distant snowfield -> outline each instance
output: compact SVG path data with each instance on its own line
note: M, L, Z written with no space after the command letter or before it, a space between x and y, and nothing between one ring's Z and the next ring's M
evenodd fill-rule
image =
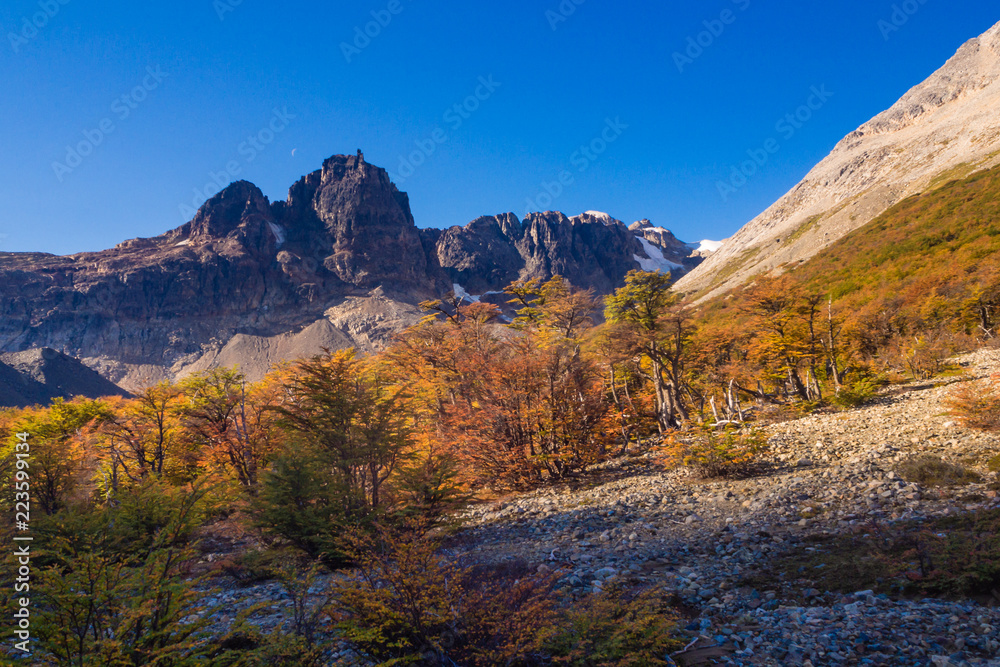
M604 212L598 211L585 211L583 215L588 215L602 220L606 222L611 222L615 220L608 214Z
M666 260L662 253L661 249L646 239L641 237L637 237L649 258L643 258L634 254L634 259L638 262L643 271L651 272L656 271L667 273L684 268L682 265Z
M466 300L472 303L476 303L480 301L480 297L471 295L468 292L463 286L457 283L453 283L453 289L455 296L462 300Z
M453 292L457 298L473 303L479 303L484 296L493 296L503 294L505 293L502 291L490 291L480 295L471 295L460 283L453 283Z
M724 243L720 241L702 240L700 246L696 249L700 252L706 251L709 252L715 252L719 250Z

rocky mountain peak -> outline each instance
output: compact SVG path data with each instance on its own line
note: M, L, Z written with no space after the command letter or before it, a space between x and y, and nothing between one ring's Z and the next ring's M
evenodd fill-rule
M622 284L628 272L646 265L674 272L696 265L689 248L664 229L647 240L607 214L592 211L570 218L559 212L532 213L523 220L513 213L481 217L460 228L417 229L406 194L398 190L385 171L358 155L335 155L290 187L287 200L271 203L255 185L244 181L231 184L204 204L191 221L156 238L127 241L110 250L65 257L0 252L0 353L49 347L79 359L128 390L214 366L238 364L261 375L272 362L352 345L370 351L422 316L416 304L460 289L482 295L500 290L515 279L548 279L559 273L576 286L607 294Z
M250 221L262 222L271 218L270 202L257 186L246 181L238 181L228 186L203 204L193 219L177 231L178 235L193 239L203 239L208 238L219 239L224 238L236 232Z
M1000 76L1000 22L983 35L966 42L944 66L919 85L911 89L892 107L863 125L844 140L847 144L867 135L892 133L914 125L925 115L968 95L972 95L992 85Z
M318 189L313 197L318 215L329 228L345 233L355 228L370 224L415 227L409 205L408 196L398 190L385 170L365 162L361 152L356 156L335 155L324 162Z
M600 224L625 227L624 223L606 213L598 211L587 211L579 215L568 218L574 224Z
M643 219L634 223L628 229L637 235L655 243L663 248L682 247L687 250L691 246L678 240L670 230L661 227L655 226L647 219Z
M427 258L410 209L408 196L398 190L385 170L367 163L360 152L355 156L337 155L325 161L318 181L308 177L302 189L316 184L307 217L314 217L322 223L329 251L322 264L343 282L363 287L374 287L389 282L428 290L434 283L429 277ZM285 226L296 228L295 208L289 208L292 217Z

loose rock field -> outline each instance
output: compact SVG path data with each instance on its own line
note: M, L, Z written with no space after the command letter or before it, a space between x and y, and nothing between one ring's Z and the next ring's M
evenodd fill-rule
M986 471L985 462L1000 451L998 437L964 428L948 415L944 401L953 385L928 383L896 389L873 404L843 413L815 415L767 427L770 467L760 475L745 480L697 481L683 471L663 471L647 458L624 459L603 465L582 488L551 488L468 509L462 515L464 527L449 547L454 556L494 562L517 561L557 577L563 594L580 595L612 585L665 585L691 613L683 628L698 647L718 645L716 665L1000 665L1000 598L989 604L928 599L893 599L870 590L831 592L811 585L808 572L793 577L780 574L777 563L791 554L812 554L822 560L822 540L870 526L892 527L897 522L999 508L997 474ZM953 488L924 487L906 481L898 470L914 454L932 454L981 473L980 482ZM219 601L231 612L263 597L274 602L268 625L279 622L283 601L277 584L265 584L251 589L225 591ZM982 351L961 359L967 373L981 378L1000 370L1000 351Z

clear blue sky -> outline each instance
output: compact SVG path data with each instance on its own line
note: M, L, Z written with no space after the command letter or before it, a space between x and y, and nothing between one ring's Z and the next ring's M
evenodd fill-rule
M686 240L727 237L789 189L847 133L886 107L944 63L960 45L1000 20L996 0L907 0L911 14L896 14L899 30L887 31L895 2L876 0L806 3L748 0L671 3L629 0L565 0L564 17L558 0L482 3L418 0L371 0L343 3L275 3L262 0L178 0L167 3L67 0L6 0L0 7L0 134L0 250L65 253L106 248L128 238L156 235L183 223L183 208L199 202L197 193L232 165L273 199L284 199L289 185L331 155L363 149L368 160L399 176L402 158L425 146L423 161L399 187L408 192L419 227L461 225L481 215L524 210L565 170L573 178L547 208L566 211L604 210L626 222L646 217ZM723 199L717 183L770 138L781 147L746 184ZM834 93L792 136L775 123L808 101L814 85ZM705 30L705 20L719 35L700 35L707 47L680 70L674 58ZM359 50L343 50L374 17L388 25L367 27L377 35ZM614 140L592 160L577 151L603 135ZM478 81L482 77L500 84L492 93ZM465 103L475 111L456 113L453 105ZM608 119L628 126L605 130ZM81 144L86 156L66 155ZM295 118L274 119L275 109Z

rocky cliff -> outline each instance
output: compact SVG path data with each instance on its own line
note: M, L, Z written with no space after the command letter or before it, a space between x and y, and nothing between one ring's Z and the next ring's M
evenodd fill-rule
M273 362L317 353L322 347L376 349L394 333L419 320L418 302L460 289L480 293L499 290L513 280L563 275L576 285L605 294L621 284L628 271L647 264L679 274L702 260L671 236L652 241L605 214L590 213L572 218L553 212L531 214L523 221L513 214L481 218L463 227L418 230L406 194L397 189L384 170L366 162L360 152L354 156L334 156L292 186L285 201L272 202L253 184L243 181L232 184L203 205L191 221L156 238L130 240L110 250L58 256L35 253L0 253L0 353L50 348L78 358L110 380L130 390L214 366L240 364L254 377L262 375ZM663 262L663 252L678 260Z
M754 275L807 259L856 228L861 227L903 199L1000 163L1000 31L999 23L983 35L966 43L943 67L888 109L844 138L798 185L724 244L720 250L678 282L677 289L702 297L719 294L741 284Z
M647 264L659 262L656 268L679 275L698 265L702 258L692 257L692 246L680 242L669 233L651 243L640 233L604 213L590 212L569 218L558 212L532 213L522 221L513 213L480 218L464 227L454 227L443 231L424 230L433 240L436 261L451 281L474 295L498 289L514 280L562 275L574 285L592 289L601 294L609 293L621 284L628 272ZM662 262L664 253L669 254L674 262Z

